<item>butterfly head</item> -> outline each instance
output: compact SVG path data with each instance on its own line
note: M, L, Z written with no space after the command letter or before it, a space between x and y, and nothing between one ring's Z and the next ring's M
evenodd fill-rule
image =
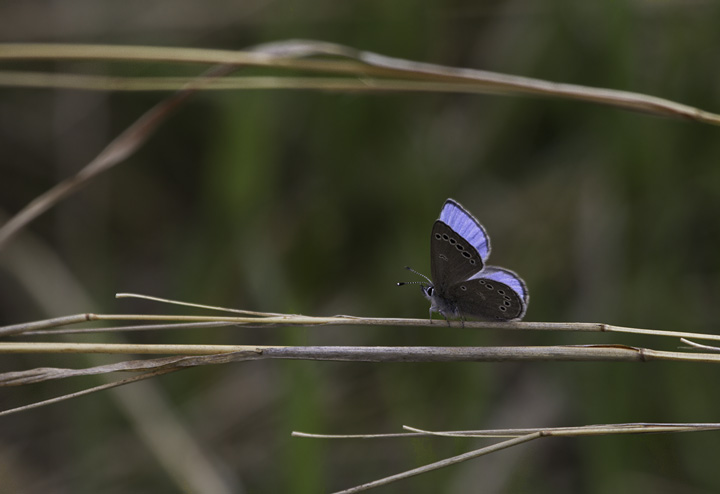
M398 286L411 284L416 285L420 285L421 290L424 296L433 303L433 307L435 305L435 301L436 291L434 285L430 279L426 276L422 274L407 266L406 265L406 269L424 278L427 281L422 281L400 282L397 283Z
M429 300L433 301L434 292L435 294L435 289L433 285L431 284L427 284L423 282L417 282L419 283L424 296Z

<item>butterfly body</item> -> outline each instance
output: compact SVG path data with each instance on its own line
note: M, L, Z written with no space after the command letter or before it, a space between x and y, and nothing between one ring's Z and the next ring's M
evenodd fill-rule
M438 312L446 318L471 316L489 320L507 321L521 319L525 314L529 298L527 288L523 280L511 270L486 264L490 251L490 239L482 225L456 201L449 199L444 203L439 219L434 223L431 234L431 278L428 284L420 283L424 295L431 302L430 313Z

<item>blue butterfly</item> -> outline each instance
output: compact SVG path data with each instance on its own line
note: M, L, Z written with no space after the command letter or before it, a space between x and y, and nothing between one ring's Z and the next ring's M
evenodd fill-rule
M456 201L449 199L444 203L439 219L433 225L431 236L431 270L432 280L408 267L407 269L425 278L429 282L413 282L397 284L420 284L424 295L431 302L430 313L439 312L444 318L472 316L488 320L510 321L522 319L527 309L529 295L525 282L513 271L499 267L485 265L490 253L490 239L483 226Z

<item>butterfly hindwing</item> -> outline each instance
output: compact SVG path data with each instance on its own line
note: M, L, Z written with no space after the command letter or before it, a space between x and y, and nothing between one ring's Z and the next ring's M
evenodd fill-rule
M473 278L483 278L500 282L510 287L522 300L525 306L527 306L529 300L529 296L526 284L514 271L504 268L496 266L485 266L485 268L480 272L474 275Z
M480 271L483 267L483 260L475 247L441 220L437 220L433 226L431 238L431 269L432 279L436 289L440 292L444 292L446 288L453 284L471 277Z
M521 319L524 315L527 307L527 289L522 293L517 292L512 286L495 279L482 277L482 272L479 277L459 282L449 287L447 297L453 301L458 314L479 317L484 319L505 321ZM522 281L515 275L514 280Z

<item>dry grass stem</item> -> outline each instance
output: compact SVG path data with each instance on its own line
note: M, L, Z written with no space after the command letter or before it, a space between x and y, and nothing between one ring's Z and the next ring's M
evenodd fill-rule
M358 362L490 362L531 361L623 361L628 362L673 361L720 363L720 355L714 351L715 347L693 344L696 348L709 349L713 353L673 352L610 344L551 346L477 347L393 347L307 346L150 344L0 341L0 353L171 355L167 357L128 361L80 369L56 368L39 368L0 374L0 386L18 386L56 379L121 372L143 372L140 376L112 383L112 387L190 367L262 359L283 359ZM0 336L17 336L25 334L53 334L53 328L92 321L160 321L164 323L111 328L117 331L128 329L133 330L171 329L220 325L233 325L259 327L337 325L374 325L448 328L445 321L422 319L374 318L347 316L316 317L297 314L282 314L231 309L134 294L125 293L117 295L122 298L134 297L200 309L233 312L243 316L223 316L116 314L107 315L87 313L19 324L0 328ZM454 321L449 326L466 330L474 329L586 331L636 333L658 336L687 337L718 340L719 336L694 333L627 328L593 323L548 323L526 322L496 323ZM13 413L106 389L108 384L4 412ZM77 331L88 332L103 331L109 328L85 328Z
M287 70L317 72L360 77L360 81L350 79L338 81L328 79L313 81L305 78L283 81L277 78L239 80L213 83L214 89L315 89L345 91L369 90L426 91L454 91L517 95L536 95L581 100L661 115L693 119L701 122L720 125L719 115L664 99L632 92L568 84L480 70L437 65L390 57L337 44L310 40L287 40L252 47L245 51L139 46L37 44L0 44L0 60L92 60L198 64L243 65ZM85 89L124 90L148 90L175 89L188 80L175 78L154 78L146 80L114 78L108 79L67 74L52 75L9 72L0 74L0 84L36 87L69 87Z
M497 443L493 445L439 461L371 482L340 491L337 491L333 494L349 494L372 489L442 468L450 466L520 444L542 437L542 433L537 432Z
M409 426L402 426L407 432L379 434L354 434L350 435L334 434L318 434L295 431L291 433L292 437L316 439L377 439L426 437L430 436L453 437L489 438L500 437L517 437L541 431L545 436L586 436L591 435L687 432L713 430L720 430L720 423L651 423L639 422L637 423L605 424L569 427L533 428L490 429L467 431L430 431Z
M575 361L636 362L659 361L675 361L720 363L720 355L716 354L669 352L617 345L494 347L360 347L338 346L289 346L231 345L152 345L89 343L49 343L5 342L0 344L0 353L9 354L13 353L136 354L169 354L173 357L123 362L82 369L40 368L23 371L0 373L0 386L11 386L34 383L52 379L119 372L179 368L262 359L279 359L381 363L386 362L464 362Z
M72 393L18 407L11 409L0 411L0 417L1 417L49 405L101 391L121 386L142 380L151 378L179 370L179 368L169 368L156 370L135 376L126 379L97 386Z
M136 298L202 309L242 314L246 317L178 315L115 314L101 314L85 313L0 327L0 336L17 335L91 321L162 321L176 323L171 324L117 327L118 331L126 330L184 328L233 325L254 327L352 325L356 326L443 327L470 329L520 330L533 331L567 331L641 334L645 335L720 341L720 335L689 332L625 327L599 323L573 322L525 322L446 321L426 319L363 317L346 315L324 316L308 316L300 314L288 314L252 311L206 305L132 293L119 293L116 298ZM107 328L87 328L73 332L107 332ZM51 331L42 334L53 334Z
M681 338L681 341L686 344L690 345L691 347L714 352L720 352L720 347L713 346L701 344L696 342L694 342L685 338Z
M554 361L625 361L664 360L668 353L671 361L684 356L677 352L662 352L617 345L554 346L522 347L415 347L401 346L397 347L303 346L226 345L91 343L37 342L0 342L0 353L9 354L71 353L78 354L124 354L187 355L191 356L233 354L240 352L253 352L268 358L379 362L419 362L516 361L530 360L535 361L549 360ZM692 353L691 357L708 357L713 361L720 360L720 356L713 354L708 355Z
M720 430L720 423L626 423L624 424L606 424L572 427L501 429L473 431L430 431L408 426L402 426L408 433L356 435L330 435L293 432L292 437L323 439L355 439L406 438L429 437L433 436L459 438L486 438L509 437L513 438L489 446L374 481L334 493L337 494L348 494L373 489L417 475L449 466L543 437L608 435L613 434L635 434L685 432Z

